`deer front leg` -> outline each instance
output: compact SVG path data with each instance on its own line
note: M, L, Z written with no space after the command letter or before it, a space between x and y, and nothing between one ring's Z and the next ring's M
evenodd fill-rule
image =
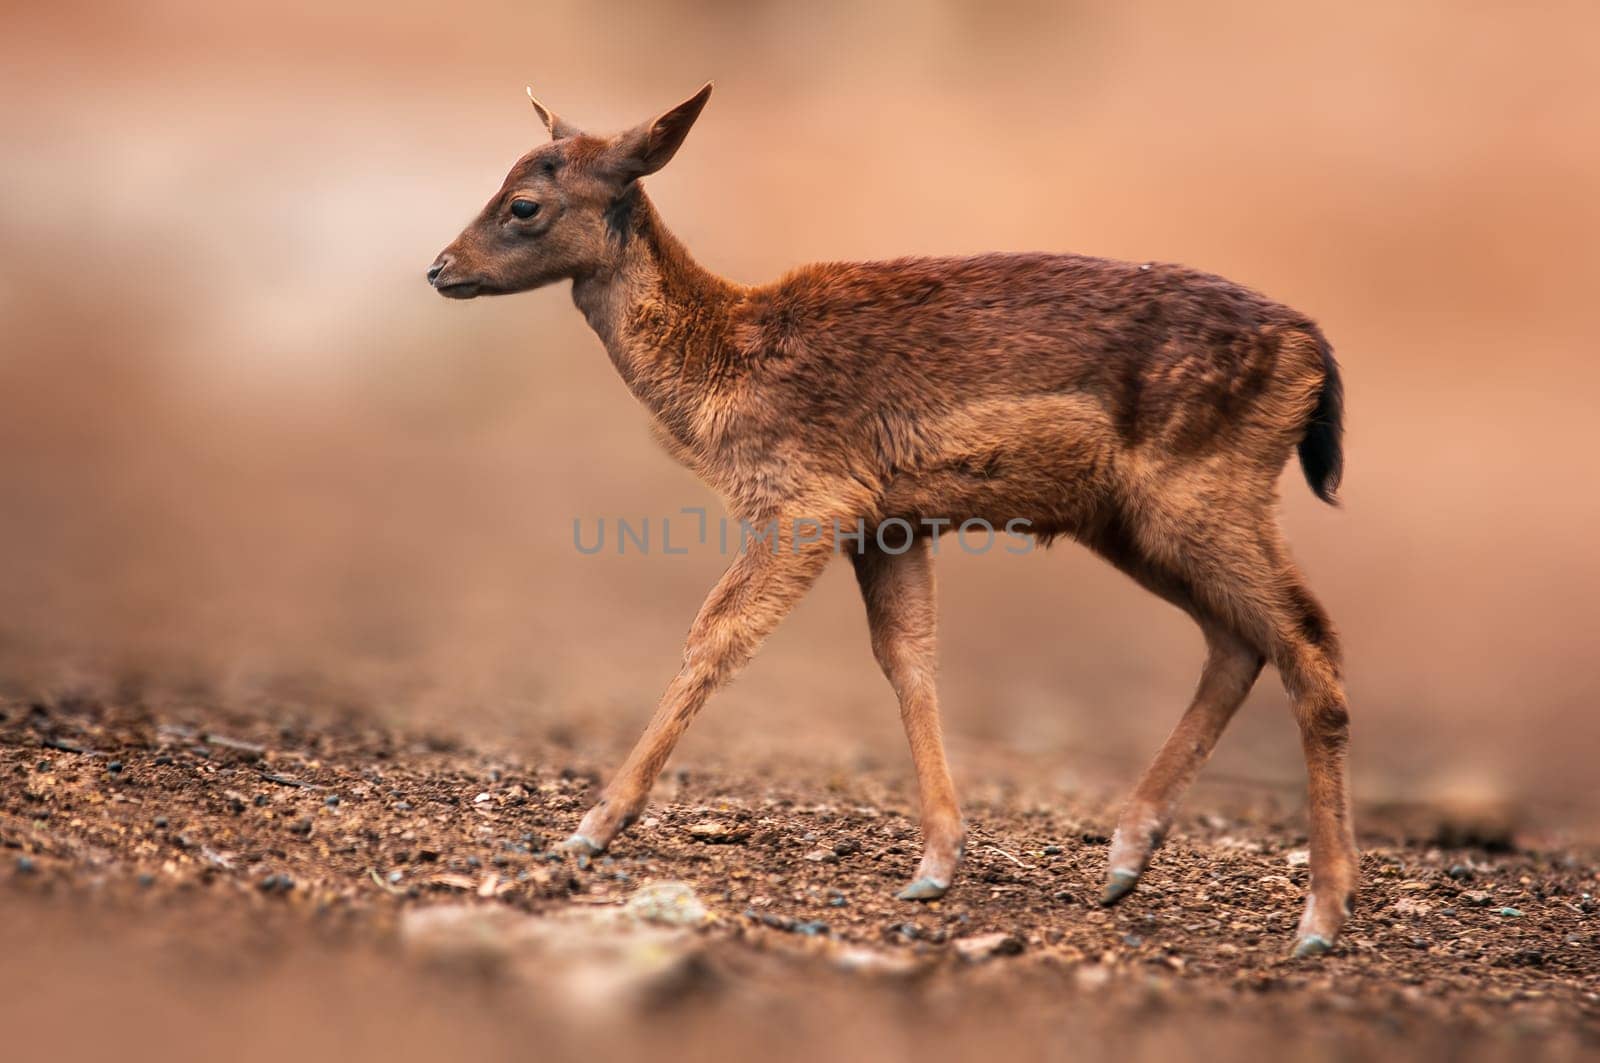
M693 624L686 642L683 668L668 687L646 729L625 762L563 846L566 851L592 855L601 851L642 812L653 784L684 731L712 693L742 666L817 578L830 556L831 544L824 542L798 544L781 532L771 542L755 541L735 560L708 596Z
M924 851L916 878L896 896L903 900L934 900L946 894L965 849L965 829L945 756L935 685L935 615L934 588L929 539L918 539L904 553L892 554L872 546L853 558L867 612L874 654L896 693L918 780Z

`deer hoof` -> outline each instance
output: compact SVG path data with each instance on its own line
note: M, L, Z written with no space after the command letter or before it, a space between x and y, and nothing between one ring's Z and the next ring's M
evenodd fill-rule
M949 889L949 883L941 883L933 878L924 876L915 880L897 894L895 899L907 901L930 901L942 898Z
M1103 907L1109 907L1121 900L1133 891L1139 880L1139 873L1126 870L1110 870L1108 874L1105 889L1100 902Z
M1293 958L1300 959L1316 957L1326 954L1332 950L1333 944L1329 939L1317 934L1310 934L1299 938L1293 951Z
M558 851L578 856L594 856L600 854L605 848L581 833L574 833L558 846Z

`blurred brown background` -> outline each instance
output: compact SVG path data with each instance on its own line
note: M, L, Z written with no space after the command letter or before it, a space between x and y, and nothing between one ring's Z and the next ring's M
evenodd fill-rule
M1251 284L1318 317L1340 351L1350 400L1345 509L1317 505L1293 469L1283 484L1290 539L1347 638L1358 794L1369 801L1478 792L1512 797L1558 821L1591 824L1600 730L1592 605L1596 595L1593 294L1600 277L1600 138L1593 6L1576 4L547 3L157 3L36 6L3 15L0 182L0 685L16 693L91 690L153 701L359 712L469 735L562 736L602 763L631 740L677 663L682 633L724 561L716 555L581 558L572 546L572 520L660 515L716 501L657 450L636 407L562 289L454 305L427 290L422 272L540 133L522 85L585 126L611 130L647 117L715 77L717 93L685 149L649 189L668 220L707 266L752 282L808 260L1032 248L1186 262ZM954 756L964 781L1004 785L987 750L1057 783L1094 764L1127 781L1182 710L1203 654L1191 624L1074 546L1031 556L948 557L942 568L944 697ZM716 699L679 754L898 765L904 757L892 697L872 663L850 573L837 565L738 684ZM1293 784L1301 777L1297 740L1270 672L1219 751L1215 772Z

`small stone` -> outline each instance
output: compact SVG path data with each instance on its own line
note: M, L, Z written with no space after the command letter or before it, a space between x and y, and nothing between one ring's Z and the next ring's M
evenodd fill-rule
M844 838L834 844L833 849L834 853L841 857L852 855L860 852L862 848L860 842L854 838Z
M1523 915L1522 911L1513 907L1503 907L1497 910L1497 914L1506 918L1517 918Z
M16 869L19 874L33 874L37 869L35 861L29 857L25 856L20 856L17 860L16 865Z
M1492 895L1485 891L1465 891L1460 895L1460 899L1469 906L1478 907L1488 907L1492 902Z
M1107 967L1092 963L1082 965L1077 968L1075 975L1075 981L1080 989L1092 991L1101 989L1107 985L1110 980L1111 972Z
M1060 856L1063 852L1062 846L1052 844L1044 846L1040 853L1045 856Z
M916 958L901 952L886 952L859 946L845 947L832 954L831 959L835 967L848 972L867 975L904 976L915 972L921 965Z
M705 926L714 920L712 915L689 884L681 882L656 882L642 887L631 896L623 908L625 915L636 921L666 926L689 927Z
M561 1014L600 1024L613 1019L619 1008L630 1013L647 1005L674 998L696 985L705 972L698 959L703 946L696 935L686 930L636 925L617 919L615 909L582 910L557 918L521 915L501 905L468 904L408 908L400 918L399 939L406 951L428 962L480 970L491 964L509 976L522 979Z
M169 825L169 821L167 817L163 816L158 816L153 821L154 828L159 829L166 829Z
M1450 866L1447 873L1450 878L1459 881L1470 880L1474 877L1474 873L1470 867L1460 864Z
M749 829L717 820L706 820L688 826L687 833L697 841L709 844L735 844L745 841L750 835Z
M174 762L172 756L163 754L156 757L153 762L156 766L166 766L170 765Z
M839 858L834 851L830 849L818 848L805 854L803 858L808 861L823 863L837 863Z
M488 803L488 802L492 801L492 795L487 792L481 792L473 798L473 803L478 804Z
M397 869L391 871L387 876L387 881L393 885L399 884L403 878L403 872Z
M1006 932L993 933L957 939L952 945L956 952L963 960L970 962L980 962L998 956L1013 956L1022 952L1024 947L1020 939Z
M304 836L309 836L313 828L313 822L308 818L301 818L290 825L289 829L291 833Z
M333 808L338 807L341 802L339 795L330 795L325 798L325 807Z
M264 807L268 805L270 801L269 797L265 794L257 794L253 800L253 804L257 807Z
M1307 866L1310 861L1310 854L1309 849L1302 848L1292 850L1285 854L1285 862L1290 867L1300 867Z
M155 877L147 873L143 873L137 876L136 882L139 887L147 889L151 887L155 884Z
M286 893L292 891L295 885L294 881L288 874L270 874L258 882L258 889L266 893Z
M106 766L109 773L116 774L122 772L124 765L120 760L113 760Z

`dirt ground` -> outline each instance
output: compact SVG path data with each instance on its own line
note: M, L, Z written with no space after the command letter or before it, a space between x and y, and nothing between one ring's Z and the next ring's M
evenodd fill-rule
M1600 1053L1600 867L1596 853L1414 809L1363 809L1364 894L1338 953L1311 963L1286 958L1307 878L1297 803L1249 788L1192 803L1134 898L1110 912L1096 906L1113 804L981 795L967 807L973 837L962 877L946 900L920 907L891 899L915 865L918 837L904 784L846 770L668 771L644 820L603 859L578 861L549 851L573 825L597 783L596 766L560 742L512 751L468 748L438 734L399 734L359 718L313 724L252 714L16 701L0 704L0 941L0 1015L9 1040L63 1057L270 1058L523 1058L638 1055L672 1058L928 1058L998 1052L1017 1058L1294 1057L1579 1058ZM637 891L667 880L689 883L709 914L618 953L610 917ZM429 945L426 908L445 908L470 949ZM559 942L537 927L565 927Z

